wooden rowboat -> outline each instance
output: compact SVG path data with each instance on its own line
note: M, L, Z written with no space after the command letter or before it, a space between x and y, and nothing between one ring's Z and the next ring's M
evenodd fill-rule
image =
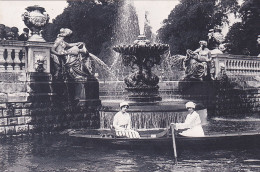
M79 143L95 145L102 146L108 146L111 148L141 148L172 149L172 135L166 130L143 130L139 131L141 138L118 138L113 135L110 130L90 129L92 130L82 130L74 131L69 133L70 138L76 139ZM251 147L259 147L260 143L260 132L250 132L246 133L221 134L207 135L203 137L187 137L176 135L175 137L177 149L196 149L221 148L228 148Z

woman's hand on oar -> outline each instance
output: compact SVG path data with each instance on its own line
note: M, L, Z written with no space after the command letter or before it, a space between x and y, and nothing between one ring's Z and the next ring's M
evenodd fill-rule
M177 130L177 127L175 123L171 123L170 126L170 128L172 128L176 130Z

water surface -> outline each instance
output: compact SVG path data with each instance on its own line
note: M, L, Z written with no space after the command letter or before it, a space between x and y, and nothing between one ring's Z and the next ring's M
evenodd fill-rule
M176 166L173 154L173 150L167 150L163 151L147 149L145 150L127 150L123 149L119 150L105 147L90 146L83 142L79 143L63 135L53 136L27 138L15 138L1 141L0 146L0 169L4 172L73 172L94 171L113 171L117 172L122 171L142 171L146 172L157 171L193 171L222 171L260 171L260 147L250 148L212 150L194 150L190 149L179 152L178 163ZM223 131L232 132L247 130L254 131L258 129L260 121L244 120L239 121L235 120L224 120L214 119L205 127L206 132L213 131L214 127L218 127L215 132Z

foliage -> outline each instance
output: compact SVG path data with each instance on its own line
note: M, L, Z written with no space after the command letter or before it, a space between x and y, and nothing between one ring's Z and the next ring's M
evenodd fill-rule
M232 12L236 11L238 5L236 0L181 0L179 5L178 5L173 9L168 17L168 19L164 20L162 28L159 29L158 33L158 37L163 43L167 43L170 45L171 53L174 54L185 54L187 49L195 49L199 46L198 43L201 40L206 40L209 29L211 29L217 26L222 26L227 20L227 15Z
M250 55L257 55L259 52L256 40L258 35L260 34L260 1L258 0L245 0L245 1L241 6L240 10L239 11L242 21L233 25L230 30L226 37L226 42L228 42L229 53L234 54L246 54L245 50L250 52Z
M58 16L54 19L52 24L47 25L43 33L44 38L48 41L54 41L61 28L65 27L71 29L73 32L72 36L66 41L71 42L85 42L88 50L94 54L99 54L101 50L102 46L104 42L110 41L112 35L114 23L117 16L117 10L120 4L120 1L114 0L101 0L97 1L91 0L87 0L85 1L68 1L68 6L63 13Z

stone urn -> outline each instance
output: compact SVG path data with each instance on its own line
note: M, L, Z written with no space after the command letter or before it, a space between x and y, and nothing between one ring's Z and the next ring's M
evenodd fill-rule
M47 42L42 38L41 34L41 31L43 27L47 24L49 20L49 16L46 12L44 8L36 5L34 6L30 6L25 9L27 10L23 15L22 13L22 18L26 26L31 30L31 34L32 34L28 41Z

